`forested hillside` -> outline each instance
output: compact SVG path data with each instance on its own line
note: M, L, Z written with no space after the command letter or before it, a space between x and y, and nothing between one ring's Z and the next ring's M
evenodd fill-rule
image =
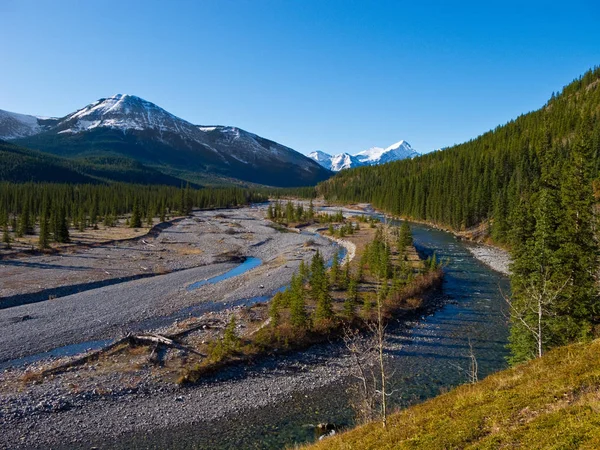
M331 201L365 201L396 215L443 224L458 231L484 224L493 241L510 246L514 261L512 268L511 330L510 343L513 363L540 356L550 348L599 335L600 325L600 304L598 292L598 237L596 233L595 205L598 195L600 160L600 68L595 68L567 86L541 109L524 115L469 142L417 158L375 167L360 168L342 172L318 186L318 191Z
M91 157L75 159L68 159L38 151L25 148L0 140L0 182L13 182L17 183L28 182L77 183L92 183L123 182L141 184L158 184L174 186L180 186L187 183L181 179L162 173L133 160L116 156Z
M318 190L326 199L344 201L367 201L394 214L438 223L460 230L488 221L493 239L498 242L508 242L509 219L514 215L522 198L537 189L548 149L553 149L554 165L566 164L571 160L573 144L577 141L585 145L585 150L594 178L597 177L600 166L600 68L595 68L565 87L561 93L553 96L544 107L537 111L523 115L468 142L416 158L373 167L364 167L342 172L319 185Z

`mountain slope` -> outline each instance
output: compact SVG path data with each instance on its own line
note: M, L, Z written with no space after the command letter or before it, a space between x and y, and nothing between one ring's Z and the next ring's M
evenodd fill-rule
M381 423L372 423L324 440L309 449L380 449L509 448L538 449L559 448L600 449L600 340L589 343L573 345L556 349L540 358L490 376L476 384L462 386L419 405L413 406L389 417L387 429L383 429Z
M308 156L324 167L335 172L345 169L358 167L362 166L377 165L399 160L413 158L420 155L413 149L407 141L400 141L386 148L375 147L359 152L355 155L351 155L347 153L341 153L333 156L321 151L312 152Z
M249 182L279 186L295 186L315 184L329 177L330 173L308 158L289 148L238 128L223 126L197 126L175 116L154 104L135 96L119 94L109 98L102 99L51 123L43 123L37 128L32 124L32 132L23 137L12 139L18 144L69 158L85 156L124 156L166 173L176 173L193 180L209 177L233 178Z
M68 165L62 158L52 156L22 148L4 141L0 141L0 182L61 182L84 183L94 183L98 181L75 170Z
M5 181L18 183L27 182L76 183L91 183L124 182L139 184L159 184L180 187L185 181L144 166L139 162L121 157L104 157L69 159L25 148L0 140L0 182Z

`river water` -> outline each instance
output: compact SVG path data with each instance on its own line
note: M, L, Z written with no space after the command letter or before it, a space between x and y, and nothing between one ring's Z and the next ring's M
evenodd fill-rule
M477 358L479 379L506 367L506 347L508 332L505 303L501 294L509 291L508 279L476 260L468 250L465 243L456 240L451 234L418 224L411 224L415 246L421 255L427 256L434 253L442 260L448 259L442 286L429 294L429 308L420 316L388 328L388 367L394 374L391 381L395 393L391 399L392 407L398 408L423 401L467 381L470 347ZM154 433L144 436L134 436L121 442L125 447L152 448L190 448L271 449L290 448L297 443L315 440L314 423L329 422L344 426L353 426L353 415L347 391L351 378L326 387L298 393L272 406L243 413L236 417ZM308 351L320 356L322 365L330 355L333 364L343 350L340 344L328 344L314 347Z

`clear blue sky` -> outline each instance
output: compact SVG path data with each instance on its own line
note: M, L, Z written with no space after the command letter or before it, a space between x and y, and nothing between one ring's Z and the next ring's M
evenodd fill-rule
M599 1L440 1L264 0L166 1L0 0L0 109L37 115L62 116L98 99L119 93L136 94L191 122L199 124L222 124L238 126L306 153L318 149L330 152L355 152L373 146L386 146L404 138L422 153L470 139L525 112L539 108L556 91L589 68L600 63L600 10Z

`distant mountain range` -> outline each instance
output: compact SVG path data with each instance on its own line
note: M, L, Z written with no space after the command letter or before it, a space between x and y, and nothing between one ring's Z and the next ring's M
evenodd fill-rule
M60 118L48 118L21 114L0 110L0 139L28 148L79 161L92 159L95 165L109 158L111 163L130 165L134 163L142 169L176 179L215 184L240 180L244 182L276 186L296 186L313 185L331 176L331 172L302 154L275 142L235 127L227 126L205 126L195 125L175 116L154 104L135 96L118 94L112 97L101 99L79 110Z
M307 156L312 159L327 169L335 172L346 169L362 166L383 164L393 161L415 157L421 155L413 149L408 142L402 140L386 148L375 147L359 152L354 155L347 153L341 153L333 156L321 151L314 151Z

